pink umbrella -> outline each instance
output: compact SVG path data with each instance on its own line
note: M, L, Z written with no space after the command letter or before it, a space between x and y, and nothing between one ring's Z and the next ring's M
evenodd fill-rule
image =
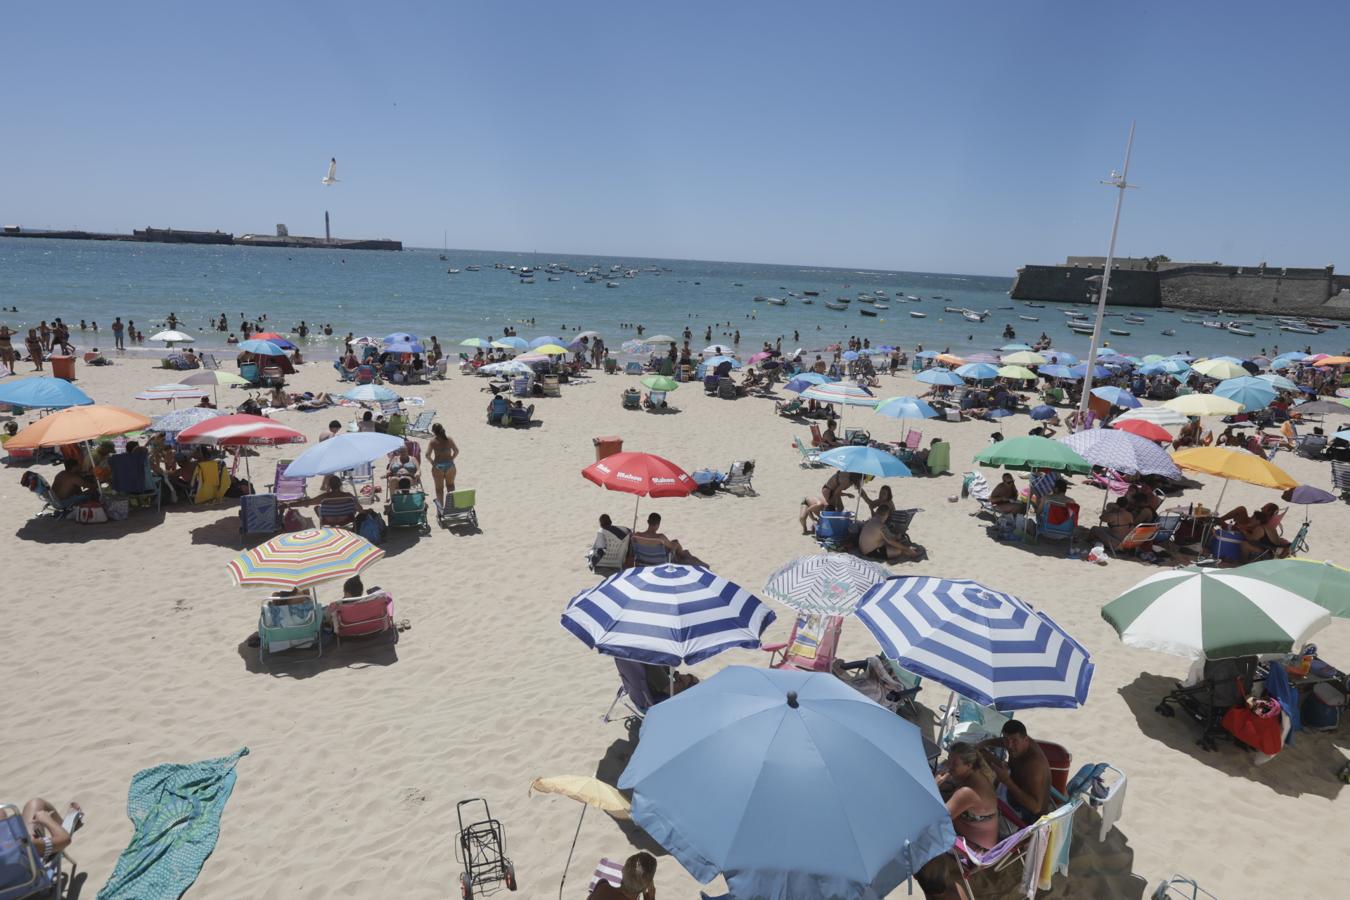
M767 351L761 351L749 357L748 364L753 365L762 360L770 358L773 355Z

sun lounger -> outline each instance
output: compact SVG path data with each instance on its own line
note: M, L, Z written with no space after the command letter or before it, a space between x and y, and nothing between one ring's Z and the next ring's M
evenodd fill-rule
M752 482L755 465L754 460L739 460L733 462L729 467L727 476L720 486L722 490L749 496L756 495Z
M297 602L278 604L271 602L275 597L264 603L260 613L258 625L259 643L259 659L266 667L268 655L289 649L312 646L315 651L315 658L322 656L322 635L323 609L314 598L312 592L306 592L305 596Z
M629 536L626 532L622 538L605 528L600 528L593 544L586 554L589 569L593 572L604 570L619 570L623 568L628 555Z
M445 505L440 508L438 515L438 521L442 527L468 526L476 531L479 527L476 509L476 493L474 489L455 490L447 496Z
M843 623L842 616L797 615L787 642L761 645L761 650L770 654L769 667L774 668L788 668L820 672L831 671L836 657L836 651Z
M344 637L349 638L376 635L392 629L394 625L392 596L375 587L363 597L347 598L328 604L327 611L339 648Z
M820 450L813 447L809 447L798 437L794 437L793 443L800 456L799 465L804 468L809 467L819 467L823 465L819 460Z

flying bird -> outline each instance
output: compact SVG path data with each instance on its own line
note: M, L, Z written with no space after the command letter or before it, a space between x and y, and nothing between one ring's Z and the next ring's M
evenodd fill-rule
M337 183L338 181L335 174L336 170L336 158L331 158L326 176L322 180L323 185L331 185Z

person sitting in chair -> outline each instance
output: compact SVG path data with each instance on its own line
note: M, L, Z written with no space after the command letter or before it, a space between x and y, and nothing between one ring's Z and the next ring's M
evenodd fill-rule
M600 878L588 896L588 900L655 900L656 896L654 878L657 862L652 853L640 852L629 857L623 866L620 885L616 888L604 878Z
M1190 417L1186 425L1182 427L1173 443L1173 449L1197 446L1201 446L1201 429L1199 419L1195 417Z
M858 537L858 550L864 556L884 555L887 562L916 559L920 551L888 528L890 516L895 512L890 486L882 486L876 500L871 499L864 489L860 488L861 499L870 507L871 515L863 525Z
M943 796L956 833L977 849L986 850L993 847L998 841L999 810L993 775L984 756L973 745L959 741L951 744L947 761L936 777L940 792Z
M22 818L32 840L33 846L44 865L49 864L72 844L73 833L79 828L83 818L82 808L76 803L71 802L63 819L52 804L40 798L36 798L27 802L22 809Z
M388 480L401 479L420 480L420 473L417 461L411 458L407 444L398 451L397 457L388 463L386 475Z
M1004 472L998 485L996 485L990 494L989 501L994 510L1002 514L1009 515L1014 515L1024 511L1025 505L1020 498L1018 489L1013 476L1010 472Z
M92 500L97 498L97 483L93 475L84 473L80 461L76 459L65 459L63 466L63 470L54 477L51 487L54 499L65 505L71 505L84 499Z
M1030 824L1052 810L1050 768L1048 759L1038 743L1030 738L1024 723L1014 719L1004 722L1001 738L994 738L980 743L979 748L1001 791L1007 795L1003 797L1024 826ZM1008 759L1006 765L989 752L994 747L1002 747L1007 753Z
M1100 518L1101 524L1090 529L1091 538L1113 549L1132 532L1135 523L1134 517L1128 507L1125 496L1118 498L1103 511Z
M359 511L359 502L356 496L344 490L341 477L333 473L324 479L324 490L313 498L307 498L295 501L295 505L317 505L320 524L324 526L342 526L351 524Z
M670 562L699 566L706 564L684 549L678 540L671 539L660 532L661 515L654 512L648 515L648 526L644 531L634 534L630 546L630 558L633 564L638 564L638 544L648 547L660 546L665 548Z

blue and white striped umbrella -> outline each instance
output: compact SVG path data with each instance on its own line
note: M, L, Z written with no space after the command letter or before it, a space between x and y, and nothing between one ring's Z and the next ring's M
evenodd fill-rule
M856 384L845 382L836 382L826 384L814 385L801 393L804 398L823 402L859 406L872 406L877 402L875 396L871 392Z
M787 563L769 577L764 586L764 594L794 609L809 614L841 616L851 614L862 596L873 586L885 580L891 573L883 566L850 554L826 553L804 556Z
M694 664L732 647L757 648L764 630L776 619L769 607L747 590L699 566L663 565L623 570L573 597L562 615L561 624L587 645L605 654L655 665Z
M855 613L879 641L884 653L911 672L933 680L982 705L1008 710L1044 707L1073 708L1084 704L1094 669L1087 651L1051 619L1017 598L972 581L916 576L892 578L867 591Z

